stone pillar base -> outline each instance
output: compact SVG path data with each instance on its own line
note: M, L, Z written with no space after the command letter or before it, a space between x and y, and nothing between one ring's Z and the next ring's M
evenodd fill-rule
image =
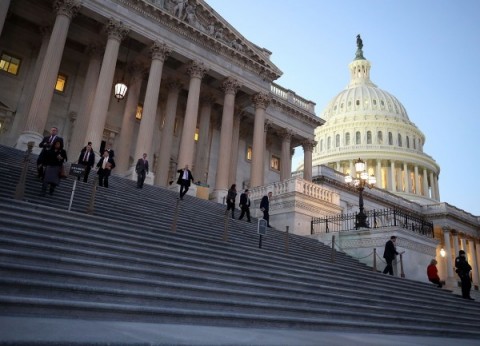
M456 290L454 289L458 288L458 280L456 278L450 277L445 280L445 288L451 290Z
M137 174L135 170L135 166L132 166L124 175L124 177L135 181L136 183L137 179ZM144 185L154 185L154 181L155 177L154 173L150 172L146 175L146 177L144 183ZM115 169L112 171L115 172Z
M218 203L227 205L226 204L226 197L228 193L228 190L226 189L217 189L211 194L210 199Z
M21 150L27 150L28 146L28 142L33 141L35 144L32 150L33 155L34 154L39 154L41 150L43 149L38 146L43 139L43 135L42 137L39 133L33 132L23 132L19 137L15 145L15 148Z

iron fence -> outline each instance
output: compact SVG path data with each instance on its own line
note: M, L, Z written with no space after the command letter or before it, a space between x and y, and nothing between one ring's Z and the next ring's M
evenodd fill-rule
M396 209L386 209L382 210L373 210L365 212L367 219L367 226L370 228L379 228L395 226L400 227L425 236L433 238L433 223L430 222L416 215L407 213ZM352 213L316 218L312 218L311 225L311 234L327 233L334 232L354 230L358 229L358 213Z

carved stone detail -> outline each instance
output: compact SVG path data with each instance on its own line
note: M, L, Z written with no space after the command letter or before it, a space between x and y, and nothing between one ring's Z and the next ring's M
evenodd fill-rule
M54 4L53 5L54 9L57 13L57 15L62 15L66 16L71 19L77 14L81 6L81 2L77 0L55 0Z
M269 120L265 120L264 127L264 131L266 134L271 127L272 129L272 126L273 122Z
M108 39L112 38L121 41L126 37L130 30L123 23L112 18L111 18L107 24L106 29L108 33Z
M165 43L159 41L155 41L150 48L150 52L151 54L152 60L160 60L164 61L170 54L171 50Z
M294 133L291 129L283 129L279 131L278 132L278 133L280 137L283 141L290 141Z
M182 89L183 85L179 79L167 79L166 84L166 85L168 91L173 91L178 92Z
M192 61L189 65L187 69L188 74L193 78L197 78L202 79L207 71L208 70L205 64L201 62L196 61Z
M312 152L314 147L316 146L317 142L313 140L306 140L302 142L302 146L304 150L304 151L308 151Z
M222 87L221 89L227 94L233 94L235 95L241 85L236 79L230 77L226 79L225 79L223 83L222 82Z
M258 93L254 95L253 95L252 99L253 105L254 103L255 108L261 108L266 109L268 106L271 100L271 96L269 94L263 93Z
M95 44L89 44L86 48L85 52L89 57L94 58L100 58L103 56L104 52L104 47L103 45Z

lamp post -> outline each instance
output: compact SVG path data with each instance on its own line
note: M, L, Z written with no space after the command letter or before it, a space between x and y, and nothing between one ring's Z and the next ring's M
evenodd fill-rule
M345 177L345 182L350 185L353 185L359 193L359 212L356 218L356 229L361 228L369 228L366 221L367 217L364 212L363 195L363 191L365 187L372 188L376 183L376 179L374 175L369 176L367 171L365 169L366 166L364 161L359 158L355 163L356 178L350 175Z

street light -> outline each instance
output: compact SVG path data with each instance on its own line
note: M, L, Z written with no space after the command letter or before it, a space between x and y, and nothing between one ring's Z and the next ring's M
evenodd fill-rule
M345 177L345 182L350 185L353 185L359 192L359 212L356 218L356 229L361 228L369 228L366 221L367 217L364 212L363 195L363 191L365 187L372 188L376 183L376 179L374 175L369 176L367 171L365 169L365 162L359 158L355 163L356 178L350 175Z

